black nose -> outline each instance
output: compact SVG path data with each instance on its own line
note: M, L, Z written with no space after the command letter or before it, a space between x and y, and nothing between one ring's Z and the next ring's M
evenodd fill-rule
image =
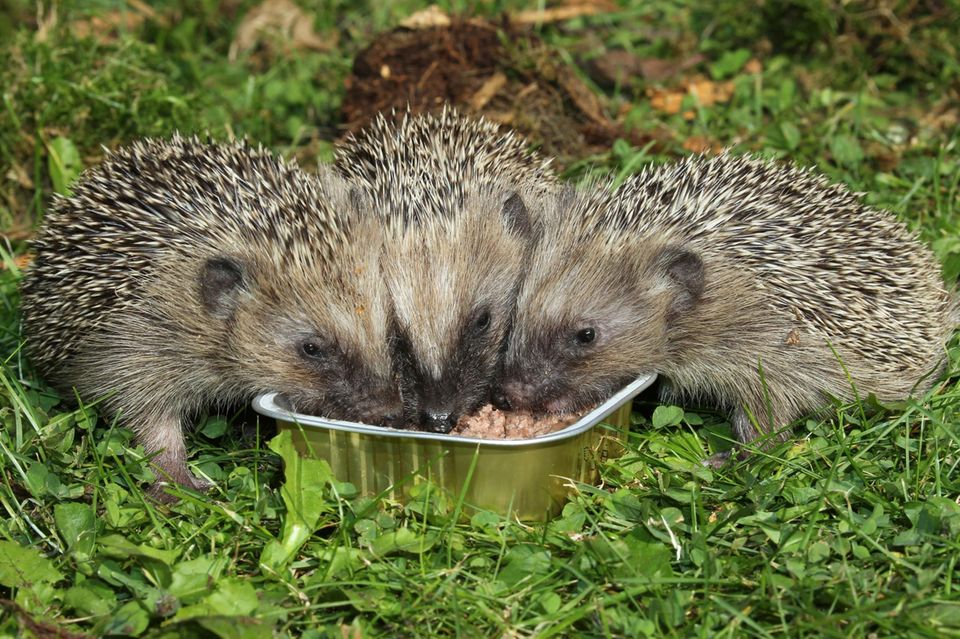
M450 413L426 411L421 414L421 423L426 430L432 432L445 434L450 432L456 424L456 418Z
M507 411L511 410L511 404L505 392L500 388L495 388L492 393L491 398L492 404L498 409Z

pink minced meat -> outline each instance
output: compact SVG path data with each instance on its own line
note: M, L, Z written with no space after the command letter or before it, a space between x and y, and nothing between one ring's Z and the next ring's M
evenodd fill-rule
M462 417L450 434L459 436L486 439L529 439L558 431L577 421L584 413L578 413L563 415L547 415L538 417L522 412L507 412L494 408L491 404L487 404L473 414Z

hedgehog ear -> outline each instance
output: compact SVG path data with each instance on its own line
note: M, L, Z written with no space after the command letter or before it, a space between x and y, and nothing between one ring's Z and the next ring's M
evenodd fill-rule
M246 288L245 277L245 270L241 262L229 257L222 256L208 259L203 265L200 275L200 296L202 304L208 313L220 319L230 319L239 305L240 295Z
M701 298L704 289L705 279L703 261L697 253L678 246L669 246L661 252L657 261L662 273L666 276L672 285L673 295L668 312L668 321L688 312L695 307Z
M533 225L526 206L522 198L519 193L513 192L504 202L501 214L508 229L521 237L528 238L532 236L533 232Z

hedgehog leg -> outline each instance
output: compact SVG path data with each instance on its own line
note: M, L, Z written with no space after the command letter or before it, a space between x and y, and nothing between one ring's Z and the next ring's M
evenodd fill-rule
M210 488L212 483L196 478L186 466L187 453L183 435L181 416L170 413L164 413L145 420L136 420L143 425L136 429L139 442L143 445L146 453L152 456L151 463L157 476L156 482L150 487L149 494L160 501L170 503L177 499L163 490L165 485L173 483L202 492Z
M718 469L726 465L732 456L733 450L728 450L716 453L702 460L701 459L701 464L706 467L714 469Z
M738 406L730 416L730 420L733 433L738 442L745 443L751 443L762 436L762 431L757 428L769 423L766 417L767 411L748 410L742 406Z
M747 413L743 408L738 406L728 417L735 440L742 443L752 441L759 435L751 422ZM743 451L734 443L734 447L729 450L718 452L701 461L704 466L715 469L719 469L728 463L732 457L741 458Z

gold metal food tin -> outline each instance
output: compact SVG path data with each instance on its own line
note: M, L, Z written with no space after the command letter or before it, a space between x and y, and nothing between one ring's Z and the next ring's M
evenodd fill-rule
M262 394L254 399L253 406L257 412L276 419L279 430L290 429L300 453L327 460L337 480L353 483L362 495L385 495L402 503L408 501L410 487L429 479L457 500L462 492L465 510L486 509L528 520L541 520L560 512L572 482L595 483L598 478L597 461L622 454L621 442L629 428L632 399L655 381L656 375L646 375L635 380L573 424L559 431L531 439L489 440L415 431L389 429L370 425L333 420L292 412L286 407L284 398L276 393Z

